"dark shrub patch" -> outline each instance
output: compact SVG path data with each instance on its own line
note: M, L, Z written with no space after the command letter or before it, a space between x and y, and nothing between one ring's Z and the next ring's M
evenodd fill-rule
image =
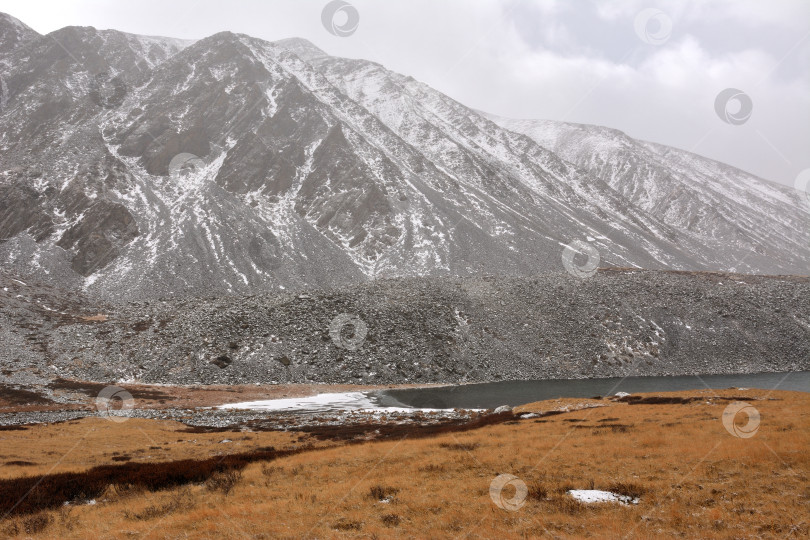
M557 507L558 510L569 515L575 515L580 514L586 510L588 506L566 495L556 498L552 499L552 504Z
M634 426L629 424L611 423L604 423L591 426L587 425L576 425L572 427L579 429L592 429L598 434L600 429L610 429L614 432L626 432Z
M639 498L648 492L648 489L641 485L633 482L615 482L609 485L608 490L609 491L632 498Z
M624 402L633 405L647 405L670 404L687 404L691 402L701 400L701 398L693 397L661 396L650 396L646 397L631 395L622 397L615 401Z
M233 469L214 473L206 482L206 488L210 491L218 491L226 495L230 493L230 492L242 478L242 473L240 470Z
M333 528L337 530L347 531L354 530L359 531L362 527L362 523L354 520L348 520L343 518L333 524Z
M386 500L390 497L394 496L399 490L396 488L385 486L377 485L370 488L369 494L369 498L377 501L381 501Z
M98 466L83 472L72 472L16 478L0 479L0 515L29 515L44 510L61 507L65 502L99 498L110 485L121 485L153 491L193 483L204 483L217 473L243 469L250 462L271 460L311 450L310 446L297 449L261 452L253 452L213 457L201 460L190 459L170 462L146 463L132 462L121 464Z
M0 530L5 536L10 537L18 536L20 533L20 529L18 523L15 521L11 521L2 529Z
M486 414L470 419L450 419L429 425L362 423L354 424L303 426L300 430L319 440L348 441L356 440L373 432L376 440L398 439L406 436L410 439L425 438L445 433L456 433L475 430L488 425L501 424L515 418L511 412L496 414ZM245 423L255 430L274 431L279 429L277 423L266 423L262 420L253 420ZM552 414L563 414L555 410Z
M42 404L52 403L51 400L37 393L4 385L0 385L0 400L5 401L10 404L15 405Z
M23 520L23 528L26 534L35 534L43 531L52 523L53 519L52 517L46 514L37 514Z
M261 470L262 474L269 477L274 475L283 471L283 468L274 466L269 466L263 465Z
M5 426L0 426L0 431L21 431L26 430L29 428L23 426L17 425L9 425Z
M544 485L534 482L532 482L527 486L528 490L528 497L537 500L546 500L549 495L548 489Z
M440 443L440 447L445 449L456 450L470 451L474 450L480 446L479 443Z
M144 521L165 516L175 510L175 505L172 503L168 503L163 505L150 505L140 512L132 512L128 510L125 510L124 514L127 519L136 520L142 520Z
M185 428L178 430L179 433L215 433L228 432L233 431L233 428L228 426L221 427L215 426L194 426L192 425Z
M386 514L381 517L381 521L382 519L383 524L389 527L394 527L398 526L401 522L401 518L396 514Z
M132 512L126 509L124 514L127 519L136 520L141 520L145 521L157 518L161 518L176 511L186 509L191 507L192 503L190 499L188 490L184 490L172 496L174 497L169 501L161 504L150 505L140 512Z

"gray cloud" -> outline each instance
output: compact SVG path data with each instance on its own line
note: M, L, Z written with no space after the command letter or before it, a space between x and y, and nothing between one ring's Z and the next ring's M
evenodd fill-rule
M279 0L263 2L244 0L103 1L41 2L0 0L0 10L14 15L42 33L68 25L89 25L151 35L198 38L226 29L272 40L294 36L305 37L332 54L367 58L424 81L467 105L503 116L552 119L605 125L625 131L632 136L691 150L791 186L797 174L810 166L810 3L803 0L622 1L504 0L397 0L351 1L361 14L358 30L348 38L333 36L321 26L320 13L327 0ZM754 107L750 120L740 126L724 123L714 112L715 95L728 87L739 88L751 97ZM670 38L660 46L644 43L634 32L634 19L641 10L650 7L662 10L673 23Z

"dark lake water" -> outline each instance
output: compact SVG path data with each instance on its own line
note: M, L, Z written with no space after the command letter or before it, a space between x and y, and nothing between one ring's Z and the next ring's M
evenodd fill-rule
M531 402L562 397L589 397L613 395L618 392L630 393L703 389L722 389L731 387L786 390L810 392L810 371L786 373L769 373L738 375L664 376L563 380L509 381L428 388L402 389L381 391L370 397L381 406L392 407L436 408L494 408L501 405L514 406Z

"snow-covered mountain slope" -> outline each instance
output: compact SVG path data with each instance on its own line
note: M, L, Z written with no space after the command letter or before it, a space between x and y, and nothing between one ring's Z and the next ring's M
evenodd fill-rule
M454 178L462 189L469 189L492 198L502 204L511 204L516 213L530 217L531 223L541 225L544 233L554 239L589 238L611 264L655 267L683 264L721 265L709 250L703 249L688 235L682 235L628 203L604 182L570 165L528 138L504 129L433 89L408 77L393 73L374 63L321 56L310 61L353 99L369 109L387 125ZM513 237L520 237L522 227L501 223L500 228ZM536 243L528 250L538 250ZM556 253L556 246L547 248Z
M518 120L489 116L494 121L505 128L524 134L578 167L585 169L594 177L606 182L624 198L674 228L696 234L702 241L721 244L731 257L740 257L732 266L738 271L756 272L769 268L783 272L806 274L810 271L810 227L808 223L808 206L794 189L767 181L735 168L686 151L658 144L635 140L618 130L597 126L540 120Z
M513 127L506 128L425 85L368 61L333 58L303 39L270 42L226 32L192 43L70 26L46 36L30 35L1 55L0 76L9 90L0 116L0 264L20 274L82 288L106 298L128 299L178 293L239 292L352 283L378 277L491 273L517 275L563 271L562 246L580 239L598 250L603 265L682 269L740 269L764 273L802 273L809 255L798 248L803 235L784 232L769 243L767 257L747 257L735 229L708 229L661 214L613 180ZM772 208L754 203L716 211L726 218L756 224L768 219L780 200L772 196ZM673 158L671 167L699 169L709 184L714 175L731 175L735 171L705 159L694 165L686 154ZM717 199L710 189L685 195L684 208L702 219ZM666 149L639 143L639 159L667 163ZM808 215L788 211L779 219L792 219L807 232Z

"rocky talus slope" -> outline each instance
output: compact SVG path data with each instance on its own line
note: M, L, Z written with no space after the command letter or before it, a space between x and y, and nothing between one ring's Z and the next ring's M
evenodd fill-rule
M96 304L86 298L0 273L0 381L7 386L42 386L58 378L99 381L164 383L349 382L373 384L419 382L468 382L489 380L810 370L810 279L801 277L771 277L734 274L602 269L591 279L580 280L565 274L515 278L400 278L329 290L248 296L190 297L113 305Z

